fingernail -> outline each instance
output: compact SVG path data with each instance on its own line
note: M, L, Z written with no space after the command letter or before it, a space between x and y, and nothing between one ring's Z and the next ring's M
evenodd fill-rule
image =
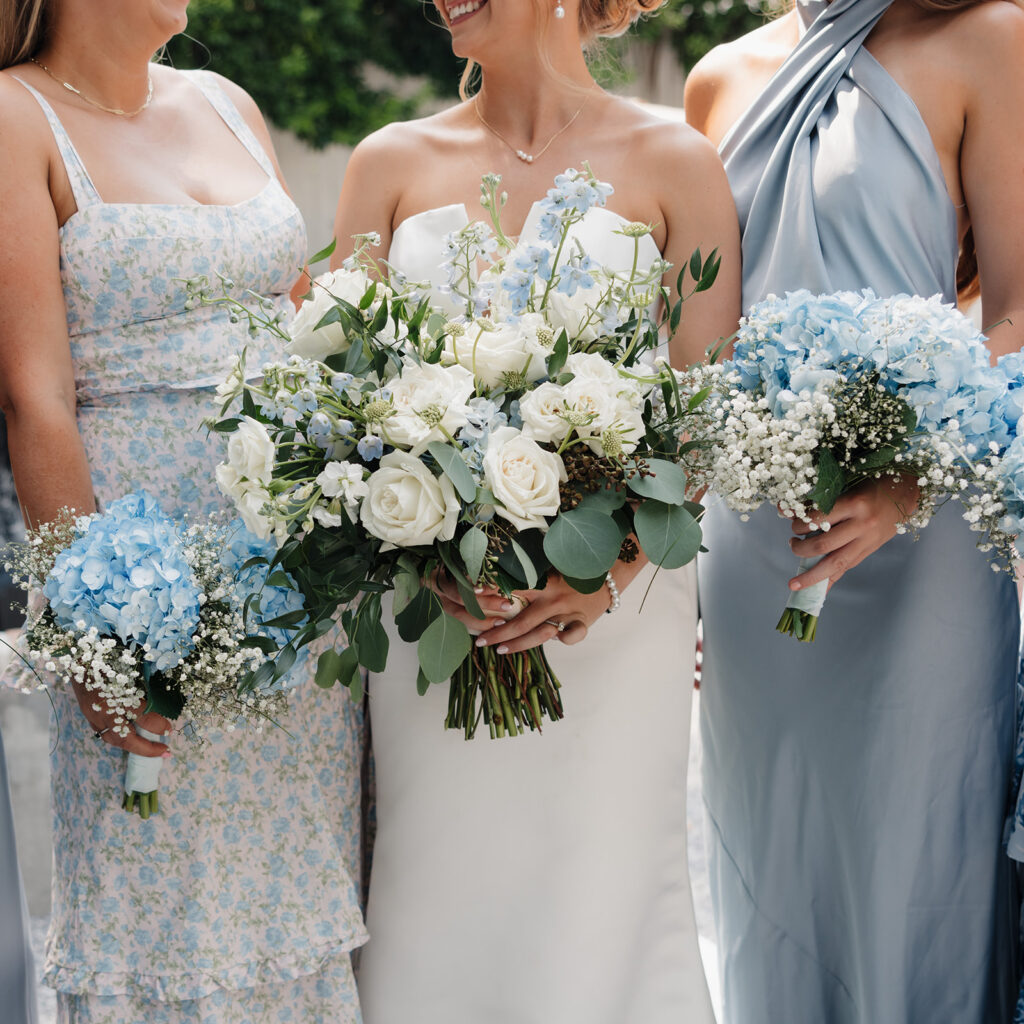
M487 640L482 636L478 636L475 642L475 647L485 647L487 644Z
M480 594L484 592L484 587L480 586L478 586L474 588L474 593L476 594Z
M509 649L507 645L499 645L496 650L499 655L504 655L508 653Z
M166 750L159 756L164 759L168 759L173 756L171 750Z
M515 609L516 605L511 602L505 602L500 606L502 611L511 611Z
M795 582L790 584L790 590L797 591L801 589L801 584Z
M497 628L503 626L507 624L504 619L494 619L491 628Z

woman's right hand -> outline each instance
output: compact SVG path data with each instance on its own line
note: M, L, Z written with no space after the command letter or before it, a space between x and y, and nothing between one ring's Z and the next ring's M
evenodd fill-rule
M137 734L134 727L135 723L150 732L159 735L168 735L173 729L171 722L156 713L145 711L146 702L143 697L135 710L137 716L129 726L128 736L121 737L113 728L115 717L105 702L94 693L87 690L82 683L73 682L73 689L82 712L98 739L114 747L145 757L171 757L170 752L165 744L148 740Z

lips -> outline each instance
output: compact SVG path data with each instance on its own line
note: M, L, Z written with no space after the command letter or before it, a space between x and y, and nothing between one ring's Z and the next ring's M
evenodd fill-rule
M488 0L463 0L463 2L457 2L447 6L447 13L450 27L466 20L474 15L488 3Z

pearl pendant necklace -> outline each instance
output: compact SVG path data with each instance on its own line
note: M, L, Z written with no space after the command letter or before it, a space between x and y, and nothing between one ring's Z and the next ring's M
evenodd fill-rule
M506 138L483 117L479 107L479 94L473 98L473 108L478 119L485 128L515 154L520 161L528 165L532 164L541 157L560 136L572 126L582 113L597 87L589 89L587 95L580 107L565 124L554 133L543 147L537 153L529 153L522 149L514 147Z

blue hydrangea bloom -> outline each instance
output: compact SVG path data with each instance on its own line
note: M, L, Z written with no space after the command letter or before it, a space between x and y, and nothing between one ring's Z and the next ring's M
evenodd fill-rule
M148 647L143 658L156 671L166 671L178 665L193 648L193 637L200 618L200 588L186 557L182 537L174 522L164 514L151 496L139 491L112 503L105 513L89 519L83 534L59 554L42 591L58 624L72 632L95 627L101 635L116 637L129 647Z

